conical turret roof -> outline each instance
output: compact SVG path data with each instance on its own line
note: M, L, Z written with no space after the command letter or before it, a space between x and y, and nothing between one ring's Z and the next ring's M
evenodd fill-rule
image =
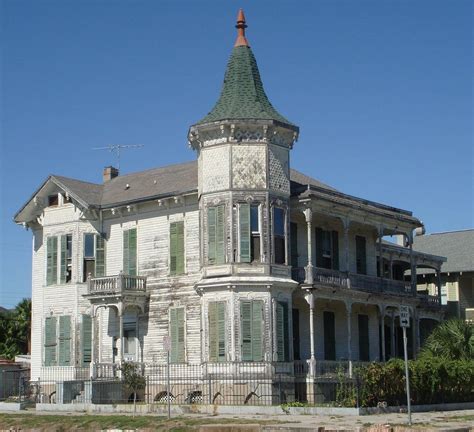
M240 9L237 21L238 36L226 69L223 87L219 99L212 110L201 120L197 124L226 120L242 120L246 119L267 120L273 120L293 126L287 119L277 112L270 102L264 90L256 60L245 36L245 17Z

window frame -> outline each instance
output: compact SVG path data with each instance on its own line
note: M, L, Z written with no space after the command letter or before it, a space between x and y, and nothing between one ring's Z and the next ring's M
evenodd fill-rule
M87 282L88 277L86 262L94 262L94 271L91 277L104 277L106 274L106 242L105 237L103 234L95 232L87 232L83 234L82 261L83 268L82 274L83 282ZM93 256L86 256L86 240L88 236L93 236ZM98 251L103 250L103 275L97 274L97 269ZM103 247L99 249L98 244L100 240L103 242Z
M287 208L280 206L272 206L272 252L272 263L279 265L288 265L288 250L287 239L288 235L287 230L287 221L288 213ZM282 211L282 222L283 234L276 233L276 211ZM277 241L275 240L283 241L283 262L277 262Z

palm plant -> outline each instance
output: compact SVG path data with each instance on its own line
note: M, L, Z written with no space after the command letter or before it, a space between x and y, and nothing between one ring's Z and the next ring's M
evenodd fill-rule
M474 360L474 325L460 319L453 319L445 321L438 325L427 339L422 351L421 355L430 355L450 360Z

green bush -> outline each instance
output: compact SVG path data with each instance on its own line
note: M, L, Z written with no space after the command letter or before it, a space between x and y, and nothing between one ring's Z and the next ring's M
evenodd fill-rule
M420 359L409 361L411 400L412 404L427 404L474 401L474 360L447 360L428 356L424 356ZM383 402L390 406L406 405L405 378L404 361L397 359L393 359L385 363L374 363L356 370L360 386L360 406L373 407Z

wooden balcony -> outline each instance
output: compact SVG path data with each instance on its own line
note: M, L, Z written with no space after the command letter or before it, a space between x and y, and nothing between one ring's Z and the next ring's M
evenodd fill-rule
M119 275L100 277L95 278L89 277L87 283L87 296L119 296L125 294L137 294L146 292L146 277L142 276L132 276L121 273Z

